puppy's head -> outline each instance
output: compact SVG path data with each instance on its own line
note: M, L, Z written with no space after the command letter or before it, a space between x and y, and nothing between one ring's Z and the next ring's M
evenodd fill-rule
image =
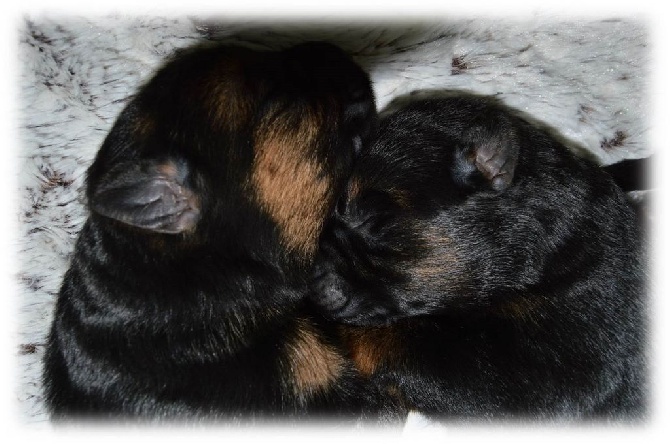
M233 47L198 48L179 55L158 72L136 95L120 116L89 170L87 196L94 223L133 235L136 240L151 239L151 244L206 246L232 255L245 254L260 257L308 262L314 255L323 222L350 171L355 153L370 132L375 118L375 108L369 80L364 72L338 48L324 43L308 43L279 52L259 52Z
M517 129L487 101L470 100L430 101L412 104L381 121L375 141L361 153L351 178L324 235L314 281L315 299L333 318L356 324L379 324L403 317L434 313L456 299L473 304L472 291L487 277L475 275L469 264L487 260L486 234L481 229L487 225L495 227L497 214L494 209L499 195L507 190L515 179L519 146Z

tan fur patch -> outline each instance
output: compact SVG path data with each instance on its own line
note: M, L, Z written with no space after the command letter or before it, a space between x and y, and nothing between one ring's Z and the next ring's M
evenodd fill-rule
M324 172L322 166L315 157L313 152L322 123L321 117L318 113L305 111L294 125L285 121L280 117L264 119L256 135L255 158L251 180L261 206L278 226L282 241L287 250L304 258L310 258L316 251L318 238L332 193L332 178Z
M504 317L527 322L537 323L537 313L536 315L537 308L543 304L544 299L540 297L531 298L525 297L518 297L514 299L506 301L501 304L497 307L497 312Z
M360 373L365 376L370 376L375 373L378 368L383 365L397 365L403 357L403 341L398 326L364 327L342 326L340 332L355 366Z
M356 199L359 195L361 190L361 186L360 179L357 177L352 177L348 183L347 194L347 198L348 200L352 200Z
M216 77L210 79L208 89L205 94L210 111L210 117L214 126L225 128L234 133L244 126L251 112L252 102L245 98L248 96L242 76L242 70L239 63L227 63L225 67L218 72Z
M254 65L253 54L241 52L237 54L228 54L222 57L209 71L201 73L190 88L183 88L187 95L184 100L192 100L193 96L203 107L208 115L210 124L213 129L223 129L235 134L246 124L252 111L254 100L254 87L259 89L260 85L251 85L246 81L245 69Z
M400 189L396 188L391 188L388 192L393 200L403 209L411 209L411 198L409 193L405 190Z
M413 270L421 279L433 279L445 277L451 273L458 265L458 260L455 245L453 241L443 233L439 232L437 228L429 224L421 230L422 239L427 249L427 253L417 264Z
M174 162L168 161L157 166L158 171L162 174L169 178L174 178L178 176L178 168L176 164Z
M286 345L287 359L290 375L290 381L297 397L305 397L326 389L338 378L344 369L345 361L342 355L333 347L325 343L314 326L306 320L298 320L295 339Z

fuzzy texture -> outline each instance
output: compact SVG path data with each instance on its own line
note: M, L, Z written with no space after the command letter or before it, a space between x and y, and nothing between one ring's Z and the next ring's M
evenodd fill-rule
M123 110L86 173L86 197L90 214L80 233L56 303L44 361L45 398L52 420L97 419L165 421L197 420L252 421L276 419L328 419L350 421L360 419L404 418L406 411L356 372L337 343L328 322L320 322L307 302L309 277L324 219L330 214L352 167L356 143L367 145L376 114L369 77L341 49L325 43L307 43L279 51L258 51L232 46L200 47L184 51L159 70Z
M288 25L191 19L184 17L144 17L52 18L43 16L26 18L19 30L20 86L19 256L20 262L18 305L18 408L28 422L46 421L40 381L43 346L52 317L53 304L78 233L86 217L83 202L83 176L117 115L135 91L174 50L214 38L262 48L278 48L306 40L328 40L343 47L370 73L380 111L394 98L416 90L447 89L497 95L503 102L552 127L571 142L576 150L589 154L600 163L609 164L617 160L647 156L658 148L647 145L648 118L647 91L649 60L647 31L644 24L622 20L563 21L548 16L526 21L499 21L487 19L441 20L430 23L340 23Z
M463 96L413 101L381 121L375 141L362 151L353 170L346 199L340 201L323 234L315 275L315 302L322 305L330 318L361 326L351 344L359 369L381 385L394 387L410 408L443 419L525 418L530 419L639 419L645 412L646 267L643 239L636 214L622 191L602 168L572 154L557 140L487 97ZM379 337L385 339L386 349L375 344Z

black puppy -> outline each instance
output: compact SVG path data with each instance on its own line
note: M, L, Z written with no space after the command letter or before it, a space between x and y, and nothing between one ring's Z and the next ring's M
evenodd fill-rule
M313 316L304 302L306 282L326 216L330 213L351 169L353 157L376 119L369 79L341 50L326 44L312 43L279 52L258 52L232 47L198 48L177 56L148 82L121 114L88 171L87 194L90 215L79 236L72 261L59 294L45 360L46 400L53 418L81 415L152 419L287 415L377 415L384 400L365 384L333 339L330 329Z
M631 418L643 414L645 403L645 274L643 244L634 211L609 175L597 166L574 156L558 141L490 99L477 97L457 97L415 102L381 120L376 141L359 157L349 186L325 232L314 285L316 300L330 317L362 327L343 331L359 370L401 398L408 407L443 418Z

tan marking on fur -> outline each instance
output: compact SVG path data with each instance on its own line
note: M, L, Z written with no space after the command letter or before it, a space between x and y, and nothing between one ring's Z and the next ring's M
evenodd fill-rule
M514 299L505 301L497 307L497 312L503 316L503 317L516 319L522 321L529 321L535 323L537 322L536 315L536 309L543 303L543 299L539 297L530 298L526 297L517 297Z
M176 164L174 162L168 161L168 162L160 164L157 167L158 171L162 174L169 178L173 178L177 177L178 173L178 168Z
M232 133L238 132L248 120L253 106L253 99L254 95L250 85L245 81L245 66L253 64L253 60L249 60L249 54L239 54L223 57L210 72L203 73L195 87L198 91L197 96L207 111L213 129L224 129Z
M347 198L348 200L352 200L356 199L359 195L361 190L361 183L359 178L357 177L353 177L348 181Z
M420 263L414 268L414 272L422 279L438 278L445 273L445 268L443 264L438 262L436 263L432 257L428 259L430 260L425 260Z
M445 276L458 265L458 259L456 255L456 248L453 241L443 233L439 232L438 227L431 225L427 225L420 231L427 252L416 265L413 270L421 279L433 279Z
M403 209L411 209L411 197L409 193L405 190L400 189L396 188L391 188L388 192L393 200Z
M404 393L398 385L394 384L388 384L383 387L389 399L394 401L395 405L407 411L414 409L417 409L417 406L409 401L406 397Z
M334 347L326 343L312 324L305 320L298 320L295 338L286 345L287 359L290 375L290 382L297 397L304 397L325 390L338 379L345 367L345 359Z
M367 377L371 376L382 366L388 366L399 365L404 353L400 331L400 327L395 326L364 327L342 326L340 329L341 336L348 349L350 357L353 361L355 366L360 373Z
M429 222L425 224L420 224L415 227L415 232L420 242L417 256L406 262L406 267L408 280L402 284L405 291L416 294L420 297L435 297L430 295L450 295L456 297L469 294L473 277L472 272L460 258L459 244L451 239L446 231L439 226Z
M313 152L322 123L319 113L305 111L298 122L293 125L285 121L281 117L264 119L256 135L255 158L251 179L261 206L278 226L281 239L287 250L304 258L309 258L316 252L317 242L332 194L332 178L324 173L322 166L315 157Z

